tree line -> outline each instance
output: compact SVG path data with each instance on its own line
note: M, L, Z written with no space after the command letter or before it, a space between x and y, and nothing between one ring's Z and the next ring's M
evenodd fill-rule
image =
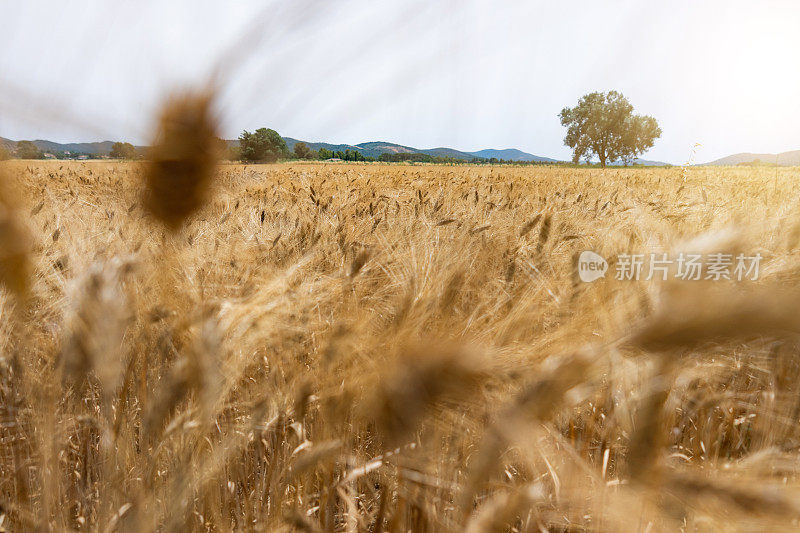
M651 116L633 114L633 105L618 91L588 93L580 98L576 106L563 108L559 115L560 123L568 129L563 143L573 150L572 164L591 164L596 157L601 167L619 161L626 165L634 164L639 156L651 148L662 133L656 119ZM419 152L399 153L382 153L377 158L366 156L358 150L333 151L323 148L314 151L305 142L296 142L291 152L284 139L274 129L260 128L253 132L243 131L238 140L238 146L229 147L227 141L219 139L219 151L229 160L268 163L291 159L304 160L323 160L338 159L344 161L367 162L373 161L388 162L414 162L446 164L514 164L519 165L542 164L538 162L510 161L493 158L488 159L475 157L469 160L437 156ZM15 157L21 159L41 159L46 156L32 141L19 141L13 153L0 145L0 160ZM108 157L115 159L136 159L143 156L130 142L116 142L112 146ZM80 155L62 152L50 155L60 158Z
M336 159L344 161L361 162L418 162L443 163L489 162L479 157L469 161L454 158L438 157L418 152L406 153L384 153L377 157L365 156L361 151L353 149L337 150L329 150L323 147L318 150L313 150L305 142L296 142L291 152L285 141L274 129L261 128L252 133L245 130L239 137L239 146L230 149L229 158L233 160L241 160L251 162L273 162L292 159L303 160L327 160Z
M0 160L5 160L13 158L22 159L44 159L49 156L58 159L73 159L77 157L83 157L92 159L102 157L97 154L83 152L61 151L43 151L32 141L23 140L17 142L13 151L0 145ZM113 144L108 157L114 159L126 159L130 160L139 158L141 155L132 144L124 142L117 142Z
M559 114L560 123L568 129L563 143L573 150L572 164L591 164L596 156L601 167L620 161L626 166L634 164L639 156L651 148L662 132L655 118L651 116L634 114L633 107L624 95L617 91L593 92L582 96L575 107L565 107ZM436 156L419 152L401 153L382 153L378 158L366 157L359 150L331 151L321 147L318 151L311 150L303 141L296 143L292 154L282 137L274 130L262 128L252 133L244 131L239 138L239 159L250 161L261 161L272 162L282 159L338 159L347 161L417 162L455 164L461 163L482 164L538 164L538 162L507 161L496 159L475 158L468 160Z
M24 159L43 159L45 156L43 152L31 141L20 141L16 143L16 148L12 151L7 150L5 147L0 146L0 160L4 160L13 158Z

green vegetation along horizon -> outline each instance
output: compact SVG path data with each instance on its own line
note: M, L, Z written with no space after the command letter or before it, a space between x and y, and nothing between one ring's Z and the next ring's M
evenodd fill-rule
M623 95L615 91L606 93L594 92L583 96L574 108L564 108L559 115L562 125L568 129L563 143L573 150L572 162L533 154L515 148L501 149L484 149L470 152L444 147L422 149L385 141L371 141L352 145L306 141L281 135L273 129L261 128L252 133L245 130L237 139L219 139L223 158L231 161L268 162L295 160L452 164L544 164L594 166L673 166L666 162L641 159L662 133L654 117L633 114L633 107ZM47 140L11 140L0 136L0 159L146 159L149 147L122 141L110 141L79 143L60 143ZM789 166L800 165L800 150L776 154L754 153L734 154L703 164L717 166Z

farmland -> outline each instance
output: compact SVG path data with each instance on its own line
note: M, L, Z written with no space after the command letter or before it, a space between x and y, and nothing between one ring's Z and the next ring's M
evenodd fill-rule
M201 209L175 231L168 231L143 208L146 163L12 161L1 164L6 200L0 203L0 262L23 256L28 265L26 289L0 288L0 515L9 529L143 530L232 529L331 531L618 531L791 529L800 517L798 306L794 291L800 276L799 169L699 167L657 169L296 163L218 166ZM763 256L758 280L618 280L612 258L624 253L678 253L686 250ZM587 284L577 278L575 260L586 249L610 260L607 276ZM7 218L13 217L30 236L18 251Z

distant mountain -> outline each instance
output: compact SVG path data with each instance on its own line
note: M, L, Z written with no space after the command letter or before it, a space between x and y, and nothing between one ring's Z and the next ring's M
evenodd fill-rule
M488 159L494 158L511 161L555 163L560 161L554 159L535 155L515 149L496 150L492 149L482 150L475 152L466 152L444 147L421 149L389 142L381 141L366 142L353 145L303 141L289 137L283 137L290 152L298 142L303 142L314 151L324 148L332 152L351 150L359 152L366 157L377 158L382 154L419 153L437 157L449 158L467 161L477 158ZM114 142L108 141L85 143L59 143L46 140L36 140L32 142L41 150L46 153L69 152L79 154L88 154L94 156L107 156L110 152ZM10 151L16 149L16 141L0 137L0 145ZM232 147L239 146L239 140L226 140L227 144ZM143 152L147 150L147 146L136 146L137 150ZM642 164L663 164L655 162L645 162Z
M506 160L519 161L553 162L558 162L558 160L545 157L538 156L515 149L506 149L502 150L492 149L486 149L475 152L470 152L470 155L488 159L494 158Z
M740 153L728 156L705 164L711 166L733 166L744 163L751 163L757 160L765 164L777 164L780 166L795 166L800 165L800 150L794 150L777 154L761 153L763 154L751 153Z
M317 150L324 148L332 152L348 150L357 151L366 157L378 158L383 153L395 154L404 153L422 153L439 157L450 157L456 159L470 160L476 157L471 154L448 148L420 149L388 142L382 141L365 142L354 145L303 141L310 149ZM301 141L289 137L284 137L289 150L293 150L296 143Z
M0 137L0 148L10 151L14 150L16 146L16 142L10 140L2 137Z
M115 141L108 141L85 143L58 143L46 140L33 140L33 144L42 151L48 153L67 152L100 156L108 155ZM0 137L0 145L9 150L15 150L17 142L12 140ZM148 147L140 146L136 146L137 150L144 150Z
M364 155L368 157L377 157L384 153L415 153L420 151L411 147L383 141L379 141L377 142L367 142L356 145L356 148Z
M658 161L647 160L636 158L633 162L634 165L649 166L668 166L671 164L667 163ZM624 166L624 163L621 161L617 161L608 165L612 166Z
M475 159L476 156L470 153L460 151L443 147L420 150L418 151L435 157L446 157L456 159L469 161L470 160Z
M108 141L85 143L69 143L63 144L45 140L34 140L33 142L38 148L44 152L51 152L68 151L74 153L79 153L95 155L108 155L112 148L114 141ZM146 149L146 147L138 146L136 148L141 150Z
M476 152L466 152L444 147L428 149L420 149L383 141L359 143L355 145L301 141L306 143L311 149L316 150L323 148L332 151L358 150L366 157L378 158L382 153L421 153L437 157L446 157L468 161L477 157L488 159L493 158L516 161L558 162L558 160L534 155L514 149L502 150L483 150ZM283 137L289 149L293 150L294 146L299 140L288 137Z
M320 142L314 142L302 141L288 137L283 137L290 151L293 151L294 145L300 142L304 142L307 146L313 150L319 150L321 147L331 151L341 151L343 152L348 149L353 150L359 150L357 146L345 144L335 144ZM233 143L238 146L238 140L234 141L229 141L229 143Z
M343 144L335 144L320 142L301 141L290 137L283 137L290 151L294 149L295 144L299 142L303 142L314 151L323 148L333 152L339 151L343 152L348 149L352 151L357 151L366 157L377 158L384 153L396 154L401 153L422 153L434 156L443 157L451 157L457 159L470 160L476 157L471 154L447 148L419 149L411 147L383 141L377 141L360 143L355 145ZM232 144L235 141L227 141ZM238 140L234 143L238 144Z

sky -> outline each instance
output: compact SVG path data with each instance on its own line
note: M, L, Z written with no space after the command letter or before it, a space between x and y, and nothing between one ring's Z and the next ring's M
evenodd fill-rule
M651 0L540 1L486 0L317 0L212 2L201 0L116 2L80 0L68 2L0 2L0 136L16 140L41 138L62 142L121 140L148 144L159 105L172 92L215 84L223 137L236 138L241 131L267 127L301 140L352 144L380 140L421 148L445 146L461 150L517 148L537 155L570 159L558 113L588 92L618 90L628 98L638 112L656 117L664 133L644 158L677 164L708 161L737 152L777 152L800 149L800 2L793 0Z

